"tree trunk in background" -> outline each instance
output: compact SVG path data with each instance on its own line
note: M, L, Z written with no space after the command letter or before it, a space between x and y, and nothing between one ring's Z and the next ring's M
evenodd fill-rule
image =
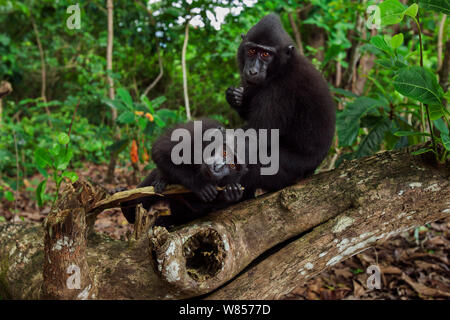
M445 93L448 89L449 85L448 79L450 71L450 40L447 40L445 46L445 50L443 62L441 68L439 72L440 84L443 88Z
M149 92L150 91L153 89L163 76L164 72L163 66L163 62L159 46L158 44L157 48L158 60L159 70L160 70L158 75L155 79L145 90L143 94L144 95L146 96Z
M301 35L300 31L295 21L295 19L292 12L290 12L292 11L288 12L288 16L295 38L296 44L300 54L303 55L304 55L304 51L302 42Z
M129 243L94 234L86 244L84 240L83 217L91 212L106 194L81 181L65 188L56 211L52 212L46 223L46 237L44 250L42 227L32 224L0 223L0 296L8 298L40 298L43 281L42 268L44 264L51 269L51 279L47 273L43 282L59 298L92 298L93 288L98 292L95 299L164 299L185 298L208 292L228 279L232 280L207 297L213 299L281 299L292 290L323 270L345 259L408 229L450 216L450 183L448 179L449 163L436 168L428 155L412 156L411 152L424 146L416 146L406 149L380 153L373 156L344 163L339 169L314 176L296 185L240 203L228 209L216 212L172 232L159 228L154 228L149 241L145 237ZM78 290L67 291L67 280L73 275L67 272L67 266L78 264L86 278ZM252 261L251 265L237 278L231 279ZM265 251L264 259L253 260ZM295 239L288 244L282 242L287 239ZM187 286L179 286L184 281Z
M183 87L185 104L186 112L187 119L190 120L191 119L191 115L189 102L188 91L187 77L186 64L186 54L189 37L189 20L186 20L185 29L185 34L183 46L182 51L182 61L183 83Z
M350 36L352 46L351 47L348 56L348 67L343 75L342 87L350 91L352 91L354 83L355 83L357 74L357 65L359 60L361 56L360 50L361 44L360 38L365 38L366 32L366 28L365 24L366 20L364 13L357 12L356 17L356 25L355 30L350 30L349 36ZM364 5L368 0L359 0Z
M444 45L443 46L444 40L444 32L445 24L447 16L446 14L443 14L439 27L438 38L438 43L437 47L438 53L437 52L438 66L438 70L439 72L441 68L443 63L442 58L443 49Z
M107 29L108 33L107 44L107 51L106 55L107 65L107 72L109 73L113 71L113 52L114 30L113 17L114 9L113 0L107 0ZM113 182L114 176L114 172L117 160L117 154L111 154L111 156L107 171L106 182L110 183ZM107 74L108 90L108 95L110 99L114 100L115 96L114 81L110 74ZM116 125L117 114L117 110L114 108L112 108L112 126L116 136L118 136L118 129Z
M52 128L52 124L50 119L51 115L50 111L47 105L46 88L46 72L45 53L42 44L40 40L39 32L36 24L32 15L30 18L35 35L37 44L39 50L41 62L41 97L43 100L45 107L46 112L49 118L48 121L49 126Z
M0 126L1 126L3 110L3 97L7 96L8 95L13 91L12 87L10 83L6 81L1 81L0 84Z

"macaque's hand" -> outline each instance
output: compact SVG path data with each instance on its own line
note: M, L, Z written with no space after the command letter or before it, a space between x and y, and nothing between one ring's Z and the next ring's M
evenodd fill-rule
M242 198L243 194L243 190L242 186L238 183L232 183L234 184L230 184L226 185L222 192L223 192L224 199L228 202L235 202L239 201Z
M199 189L194 191L195 194L204 202L210 202L214 200L217 196L218 192L215 185L211 184L205 184L204 186Z
M233 87L229 87L226 92L226 99L230 106L235 107L241 107L243 102L244 92L244 88L242 87L235 88Z

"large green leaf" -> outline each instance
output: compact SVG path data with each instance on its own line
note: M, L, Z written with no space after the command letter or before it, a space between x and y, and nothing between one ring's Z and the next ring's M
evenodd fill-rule
M38 206L41 207L43 206L43 199L45 191L47 179L41 181L36 190L36 195Z
M421 0L420 2L420 6L424 8L429 9L449 15L450 13L450 0Z
M110 107L114 109L116 109L120 111L131 110L125 106L120 100L114 100L107 98L102 98L102 102L109 106Z
M385 103L379 100L374 99L365 97L362 97L357 99L352 103L346 106L343 112L339 113L337 117L337 128L339 143L340 146L351 146L354 142L358 134L360 127L360 120L362 116L366 114L370 111L377 107L385 105Z
M125 124L129 124L135 122L135 116L134 112L128 111L127 112L123 112L117 119L117 122Z
M442 134L441 136L442 142L444 146L447 151L450 151L450 136L447 134Z
M62 145L65 145L69 143L70 141L70 140L69 136L65 133L60 133L59 135L58 133L57 139L58 143Z
M117 94L119 97L125 104L129 109L130 110L134 109L133 108L133 102L132 98L130 94L127 90L123 88L119 88L117 91Z
M404 14L406 8L400 1L396 0L386 0L379 4L378 6L380 10L381 18L381 25L386 26L399 23L403 20Z
M370 43L377 48L381 50L391 56L393 55L393 51L389 45L388 45L383 37L379 35L378 35L371 38Z
M35 162L40 168L45 169L46 167L47 166L52 167L53 161L49 153L46 149L41 148L37 148L34 153L34 158Z
M446 124L444 120L441 118L438 119L434 121L434 123L435 126L439 131L440 132L444 134L449 135L449 129Z
M415 66L411 67L402 68L394 79L394 86L397 91L405 96L419 101L426 104L441 104L442 91L434 75L422 67Z
M380 146L384 139L385 133L389 131L392 123L388 118L381 118L379 122L375 126L371 128L369 132L362 140L356 153L356 157L358 158L371 155L380 150Z
M399 33L392 37L391 42L390 40L391 46L392 48L396 49L400 47L403 43L404 39L404 37L402 33Z

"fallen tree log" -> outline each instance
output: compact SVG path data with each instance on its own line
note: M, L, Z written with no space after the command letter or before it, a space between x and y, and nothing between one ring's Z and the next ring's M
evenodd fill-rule
M239 204L231 208L210 215L172 232L157 228L150 232L150 241L144 238L132 244L97 235L88 244L86 251L89 275L100 299L158 299L185 298L210 292L233 278L262 253L276 244L319 226L255 266L211 295L211 298L280 298L302 281L339 261L402 230L447 216L450 212L449 166L433 167L425 157L411 156L407 150L383 153L347 163L338 170L320 174L295 186ZM0 294L5 297L22 298L41 297L43 255L42 234L38 227L25 224L14 225L2 223L0 227ZM95 204L85 205L85 213L91 211ZM78 293L70 298L85 298ZM67 279L71 274L62 275Z

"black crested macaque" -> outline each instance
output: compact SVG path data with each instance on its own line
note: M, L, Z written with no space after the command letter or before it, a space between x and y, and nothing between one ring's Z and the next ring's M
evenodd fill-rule
M257 187L269 191L276 191L311 175L327 155L332 142L335 130L335 106L326 81L308 60L299 54L290 37L283 28L277 15L271 14L262 19L243 36L238 51L237 57L241 78L241 86L237 88L231 87L226 91L226 98L228 102L246 122L244 129L279 129L279 169L276 175L260 175L261 164L248 164L249 172L242 177L241 183L245 188L244 199L252 197Z
M167 198L171 212L170 216L162 216L157 219L156 225L166 226L183 224L208 213L225 207L241 199L243 195L243 189L239 182L243 174L247 173L246 164L239 164L233 150L227 147L226 143L225 130L219 122L211 119L202 119L202 135L209 129L218 129L223 138L223 153L213 155L200 164L194 164L194 122L177 125L160 136L155 142L152 148L152 158L157 167L137 187L154 186L156 193L161 193L168 184L180 184L191 190L193 194L174 195ZM172 133L177 129L186 129L191 135L191 161L187 164L174 164L171 158L172 149L180 142L171 140ZM161 199L157 197L149 197L126 202L121 205L122 211L129 223L135 223L135 206L141 202L146 209ZM226 163L227 152L232 152L233 163ZM201 152L211 142L205 142L201 138ZM223 187L221 191L217 191L217 187Z

